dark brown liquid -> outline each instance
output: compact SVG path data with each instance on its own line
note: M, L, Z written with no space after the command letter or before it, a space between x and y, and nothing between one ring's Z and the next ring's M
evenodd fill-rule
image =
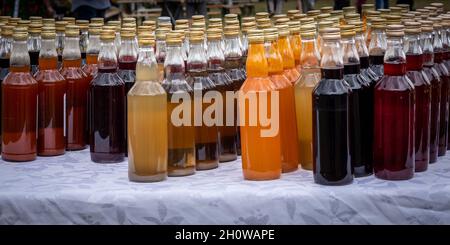
M39 59L39 51L29 51L30 60L31 74L33 75L38 71Z

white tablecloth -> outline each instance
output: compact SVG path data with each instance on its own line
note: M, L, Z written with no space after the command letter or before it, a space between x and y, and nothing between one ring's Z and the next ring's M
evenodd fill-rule
M352 185L333 187L314 184L311 172L302 170L287 174L283 174L280 180L259 182L243 180L240 161L221 164L218 169L198 172L194 176L170 178L166 181L155 183L134 183L128 181L127 173L128 169L127 162L106 165L91 163L88 150L80 152L71 152L59 157L41 158L33 162L23 163L9 163L0 161L0 224L392 224L450 224L450 156L441 158L424 173L417 173L413 179L408 181L385 181L377 179L372 176L356 179Z

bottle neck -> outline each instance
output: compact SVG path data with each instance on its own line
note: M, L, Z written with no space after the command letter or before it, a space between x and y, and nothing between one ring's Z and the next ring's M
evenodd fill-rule
M248 52L248 56L246 64L247 77L251 78L252 77L267 77L268 75L268 66L265 54L264 44L262 43L250 43L249 46Z
M179 45L167 45L167 55L164 63L165 75L166 81L171 82L185 81L185 66L184 61L181 54L181 44Z
M221 48L220 40L209 40L208 43L207 55L208 63L208 70L213 70L211 71L219 70L223 70L224 67L224 63L225 59L224 54Z
M10 67L12 71L14 71L29 72L30 62L30 58L27 47L27 42L26 40L22 40L20 41L14 41L12 47L10 59Z
M279 75L283 73L283 60L281 55L278 49L276 40L274 40L269 42L269 48L266 55L267 57L268 73L270 76L275 75Z
M98 70L99 72L110 73L116 72L118 67L117 58L115 51L115 46L113 40L102 40L100 52L98 58Z
M295 67L295 61L293 53L288 39L287 36L280 36L278 40L278 45L280 52L282 56L283 61L283 65L284 69L291 69Z
M402 37L389 37L387 40L387 46L386 53L384 59L384 75L399 76L406 74L406 56L403 48Z
M87 51L89 40L88 32L84 30L80 32L80 42L79 40L80 52L82 53L86 53Z
M43 39L42 42L42 47L39 54L39 69L42 70L53 70L57 69L57 53L56 49L55 40L53 39Z
M100 36L96 34L92 34L89 36L88 47L87 45L86 56L86 63L89 65L96 65L98 60L98 56L100 51L101 44L100 40Z
M65 44L65 33L63 32L56 32L56 46L59 57L63 55L63 51Z
M357 33L355 37L355 43L356 47L359 57L368 57L369 55L369 53L363 33Z
M136 64L138 55L136 50L135 47L134 39L127 39L123 38L119 53L119 57L118 59L119 65L119 69L131 70L135 70L136 66L134 65Z
M63 61L68 60L81 60L81 54L79 44L79 38L77 37L65 37L64 43L64 47L62 55L63 59Z
M11 37L9 37L3 36L1 40L0 41L0 58L5 59L9 59L10 57L11 52L12 44L13 41Z
M371 38L369 46L369 56L376 56L374 57L384 56L387 44L385 31L377 29L372 31Z
M308 38L306 37L302 39L301 50L300 62L302 67L302 69L309 68L319 68L320 66L320 53L317 46L317 42L315 38L311 37Z
M154 53L154 48L151 46L142 46L139 51L136 72L136 82L149 81L158 82L159 73L156 59Z
M434 59L434 63L441 63L443 60L443 55L444 51L443 44L441 39L440 32L439 30L434 30L433 35L433 41Z
M203 46L203 41L199 42L192 42L190 46L189 57L188 55L187 64L187 71L190 72L205 72L207 68L207 61L204 47Z
M434 65L434 51L432 39L432 33L428 32L422 32L420 36L420 43L423 53L423 65L429 67Z
M344 73L347 74L358 74L360 71L360 62L358 53L356 48L355 41L353 37L344 37L341 42L342 46L343 53Z
M338 69L342 69L344 65L343 58L340 51L341 49L341 45L339 40L324 40L322 51L321 68L324 69L331 70Z
M239 36L235 36L237 37L229 37L225 38L225 49L224 53L225 59L240 59L242 56L242 51L239 42Z
M301 38L299 34L292 34L290 37L290 42L292 49L292 50L294 57L295 63L296 65L300 63L301 51Z
M30 52L39 52L41 48L42 43L41 39L41 35L39 34L31 34L28 39L28 43L27 44L29 53Z
M156 40L156 57L158 64L164 64L165 59L166 55L166 44L164 40Z

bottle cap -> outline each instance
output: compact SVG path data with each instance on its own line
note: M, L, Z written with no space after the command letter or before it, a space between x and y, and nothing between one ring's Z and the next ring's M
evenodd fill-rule
M382 18L373 18L371 21L371 28L374 30L385 30L386 26L385 28L385 22L386 20Z
M166 44L169 45L174 46L178 46L182 44L182 40L179 38L179 34L178 33L170 32L166 34Z
M75 25L76 23L76 19L73 17L63 17L62 20L65 21L70 25Z
M21 32L29 34L28 33L28 27L24 26L17 26L15 27L14 28L14 33L17 33Z
M148 34L142 34L138 36L138 43L140 47L147 46L152 46L152 48L155 44L155 40L153 36L154 35Z
M288 25L276 25L275 28L277 28L279 37L286 37L290 35L289 30Z
M14 26L8 25L4 25L3 27L2 25L1 31L1 35L4 37L11 37L13 34Z
M65 26L66 28L67 22L65 21L56 21L55 24L56 31L60 32L64 32L65 30Z
M136 35L135 29L133 28L122 27L120 33L121 39L125 39L127 40L134 39Z
M43 20L42 18L42 23L44 26L49 25L53 25L54 27L55 23L55 20L50 18L44 18Z
M43 31L41 35L42 39L50 40L54 40L56 37L56 33L54 32L47 31Z
M311 24L315 24L315 22L313 18L312 18L306 17L308 18L304 18L300 19L300 21L302 25Z
M318 22L322 20L324 20L331 17L332 16L328 13L323 13L318 15L317 16L317 20Z
M331 6L327 6L323 7L320 9L321 13L331 13L333 11L333 7Z
M363 31L363 22L359 20L355 21L351 21L347 23L350 25L354 25L354 29L356 34L361 34Z
M28 32L31 34L40 34L42 30L42 24L33 23L28 26Z
M400 15L402 12L402 8L397 6L393 6L395 7L391 7L389 8L391 12L389 12L393 15Z
M269 13L265 12L257 12L255 15L256 20L264 18L269 18Z
M265 28L263 32L264 36L264 40L268 42L275 41L278 39L278 33L276 28L267 28L266 30Z
M194 15L190 18L192 18L192 21L196 22L197 21L205 21L205 19L204 15Z
M75 25L67 25L65 29L65 35L69 37L78 37L79 35L79 31L80 33L79 27Z
M96 17L92 18L90 20L91 23L98 23L104 25L104 18Z
M186 25L190 22L186 19L179 19L175 21L175 25L176 24L175 26L179 25Z
M295 14L292 18L294 20L299 20L303 18L306 18L307 17L306 14L298 13L299 14Z
M344 7L342 8L344 15L345 15L349 13L356 13L356 8L353 6L346 6L348 7Z
M152 20L146 20L142 22L142 25L145 26L151 26L156 27L156 21Z
M28 38L28 34L24 32L17 32L13 34L13 39L16 41L26 41Z
M294 9L290 10L287 11L287 15L291 20L291 16L292 17L296 14L300 13L300 10Z
M264 34L262 30L253 29L248 31L248 40L250 44L263 44L264 42Z
M349 25L343 25L340 27L340 31L341 37L354 37L356 34L355 30L355 26L353 25L347 24Z
M364 12L370 10L375 10L375 5L373 4L362 4L361 6L362 12Z
M404 32L408 34L417 34L421 33L421 23L419 22L405 22L404 25L405 27Z
M386 35L389 37L403 37L404 35L404 27L403 25L399 25L395 24L396 25L387 25L386 30Z
M43 26L42 29L42 33L47 32L51 32L55 33L56 32L56 28L53 26Z

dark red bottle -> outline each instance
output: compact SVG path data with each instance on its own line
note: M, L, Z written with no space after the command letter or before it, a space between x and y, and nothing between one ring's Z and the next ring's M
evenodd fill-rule
M431 84L429 79L423 70L423 55L419 40L421 24L417 22L407 22L405 32L406 34L404 44L406 54L407 68L407 76L414 85L415 93L415 101L416 105L415 116L415 172L421 172L427 170L430 157L430 130L431 108Z
M0 84L2 83L6 76L9 72L10 61L11 45L13 41L12 35L13 33L13 26L9 26L5 25L1 27L0 49ZM2 97L1 89L0 90L0 102ZM1 112L1 103L0 106L0 115L2 115ZM0 132L1 130L1 119L0 121ZM1 133L0 136L1 138Z
M118 65L119 69L117 73L122 80L125 84L125 111L124 117L127 118L127 108L126 104L128 91L131 89L135 82L136 78L136 71L137 55L138 57L137 51L135 48L135 33L131 30L127 30L126 28L121 31L121 45L119 53L118 61ZM125 131L125 142L127 142L127 131ZM125 128L127 128L127 120L125 120ZM125 154L127 157L127 149L125 149Z
M441 38L439 34L441 29L441 25L435 23L434 26L433 39L434 61L434 67L442 81L441 88L440 114L439 135L439 141L438 156L444 156L447 150L448 136L449 110L449 101L450 79L450 74L445 65L444 60L444 50Z
M415 103L414 86L406 76L406 57L402 45L402 39L404 34L402 30L403 26L388 26L392 29L387 32L387 48L384 60L384 75L375 87L374 136L374 172L376 177L389 180L403 180L412 178L414 174L414 123L415 113L414 109Z
M55 33L50 33L44 32L42 35L42 45L39 57L39 69L35 75L35 79L37 80L39 86L38 107L38 155L43 156L50 156L61 155L65 153L64 120L64 100L66 92L66 81L57 69L57 62L58 64L55 42Z
M424 21L425 23L421 21L422 27L422 32L420 37L420 41L421 47L423 51L423 71L425 74L425 76L429 78L431 86L431 107L430 130L430 152L429 163L433 163L437 161L438 157L439 141L440 109L441 99L441 89L442 83L441 79L439 75L434 67L434 53L432 41L432 33L433 29L432 27L432 22L428 21ZM431 25L431 26L427 26L426 24Z
M62 56L63 62L63 68L61 69L61 73L64 77L67 83L66 100L66 150L81 150L86 148L87 141L88 123L87 107L88 101L89 79L81 68L81 55L79 45L79 31L78 27L69 24L66 28L65 44Z
M90 150L91 160L98 163L114 163L124 161L125 151L125 86L123 80L117 75L117 60L115 52L114 39L114 33L110 31L102 31L101 37L102 47L99 54L98 63L98 72L95 78L91 82L89 91L90 107Z

